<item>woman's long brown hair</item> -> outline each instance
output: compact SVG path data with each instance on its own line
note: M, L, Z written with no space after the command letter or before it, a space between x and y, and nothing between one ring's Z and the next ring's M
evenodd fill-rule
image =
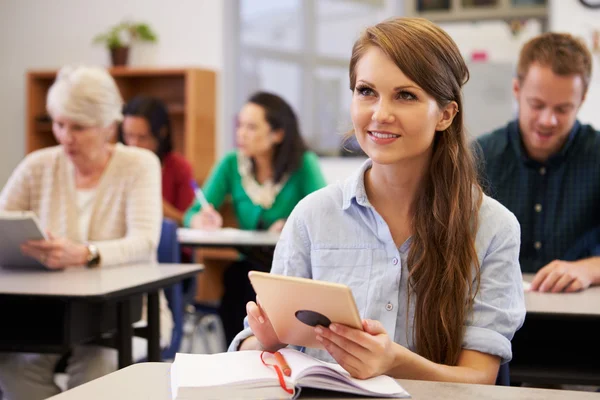
M355 66L370 45L378 47L395 63L402 72L436 100L439 107L443 108L453 101L457 103L459 112L447 130L435 134L431 163L417 201L413 224L413 235L408 261L409 274L408 285L408 307L413 294L415 297L415 316L413 336L417 353L432 361L449 365L457 365L463 339L465 322L472 309L474 297L479 287L479 264L475 247L478 211L482 200L482 190L478 183L476 165L468 145L463 123L461 88L469 78L468 70L457 46L445 31L427 20L418 18L393 18L366 29L354 45L350 65L350 86L354 91L356 80Z

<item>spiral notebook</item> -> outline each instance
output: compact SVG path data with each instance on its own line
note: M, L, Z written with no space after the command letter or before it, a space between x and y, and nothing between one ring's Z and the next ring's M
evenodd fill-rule
M294 349L286 348L279 351L289 368L289 377L283 373L284 369L277 361L273 354L259 351L243 351L213 354L177 354L171 368L171 380L172 400L215 399L297 399L303 387L341 392L371 397L388 398L410 398L409 394L390 376L380 376L364 380L352 378L342 367L336 364L323 362Z

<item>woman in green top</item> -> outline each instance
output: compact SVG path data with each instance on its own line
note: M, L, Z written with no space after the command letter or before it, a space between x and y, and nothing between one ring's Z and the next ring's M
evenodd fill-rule
M237 132L238 150L227 154L215 167L202 188L211 207L202 208L197 200L184 214L184 226L206 230L221 228L223 221L217 210L227 196L231 196L239 227L246 230L267 230L279 232L293 209L303 197L325 186L325 182L315 154L307 150L300 134L296 115L290 106L280 97L271 93L259 92L250 97L239 113ZM245 305L256 298L246 273L251 269L269 271L273 257L271 252L258 257L254 254L247 254L245 258L231 265L224 274L225 289L220 308L220 313L228 344L241 329L246 312Z

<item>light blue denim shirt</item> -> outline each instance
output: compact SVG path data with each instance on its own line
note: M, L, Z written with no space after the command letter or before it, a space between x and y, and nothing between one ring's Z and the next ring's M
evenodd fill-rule
M394 341L414 351L413 328L415 299L411 298L410 307L407 311L407 261L411 238L400 247L396 247L386 222L370 204L365 191L364 172L372 166L369 159L357 172L343 183L334 184L311 194L298 204L287 221L275 251L271 273L342 283L351 287L361 318L379 320ZM480 288L476 296L472 312L466 319L462 347L501 357L503 363L512 359L511 340L515 332L523 323L526 313L519 260L520 228L516 217L497 201L485 196L479 212L479 225L476 237L476 248L481 268ZM238 334L229 347L229 351L235 351L243 340L253 334L245 320L245 330ZM326 351L306 348L305 352L321 360L334 361Z

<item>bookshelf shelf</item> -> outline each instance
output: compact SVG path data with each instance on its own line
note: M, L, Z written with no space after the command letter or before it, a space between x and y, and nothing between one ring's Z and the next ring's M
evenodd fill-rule
M119 67L108 70L115 79L125 101L139 94L158 97L165 102L172 120L175 150L185 156L193 166L195 179L200 183L204 181L215 161L216 153L215 145L216 141L216 75L214 71L196 68L139 68ZM56 76L57 70L38 70L27 72L26 115L26 152L30 152L56 144L52 131L51 123L45 109L46 95Z

